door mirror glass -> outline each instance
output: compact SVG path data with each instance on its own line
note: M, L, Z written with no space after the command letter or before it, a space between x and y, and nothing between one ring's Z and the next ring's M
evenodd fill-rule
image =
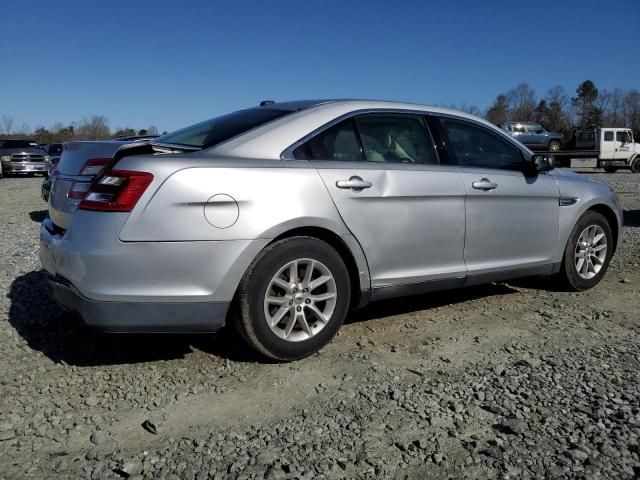
M555 156L551 155L536 154L531 157L531 161L532 170L539 172L549 171L555 168Z

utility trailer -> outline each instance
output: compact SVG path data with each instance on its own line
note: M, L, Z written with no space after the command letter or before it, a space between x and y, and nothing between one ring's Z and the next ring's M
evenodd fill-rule
M634 142L632 130L627 128L584 128L576 131L568 149L554 152L546 152L555 156L557 165L561 167L584 168L603 168L607 173L612 173L619 169L629 169L635 173L640 173L640 144Z

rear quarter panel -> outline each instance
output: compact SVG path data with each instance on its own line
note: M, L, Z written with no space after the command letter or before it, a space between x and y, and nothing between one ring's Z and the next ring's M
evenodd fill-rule
M327 228L340 236L348 233L317 171L312 168L288 167L292 162L287 162L283 168L282 161L266 162L263 167L191 166L174 171L163 178L167 173L167 169L160 165L150 169L143 166L139 169L154 173L154 181L136 207L120 232L120 240L125 241L193 241L218 240L252 240L262 238L274 238L290 229L307 226ZM124 161L118 168L129 168Z

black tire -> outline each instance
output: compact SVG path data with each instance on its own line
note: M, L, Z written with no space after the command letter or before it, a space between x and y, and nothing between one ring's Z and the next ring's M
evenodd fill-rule
M561 142L560 142L556 140L551 140L548 145L548 150L552 152L555 152L560 151L561 147Z
M632 162L631 167L631 171L634 173L640 173L640 157L636 157L634 161Z
M617 167L609 166L605 166L604 169L605 172L608 173L615 173L618 169Z
M348 271L340 255L327 243L313 237L300 236L285 239L275 242L264 249L251 264L240 283L237 296L239 310L235 322L236 328L248 344L262 354L272 359L283 361L298 360L317 352L333 338L342 325L349 308L350 296L350 283ZM264 302L271 280L281 268L291 261L302 258L317 260L327 267L335 281L336 291L336 302L331 317L322 329L309 339L293 342L279 337L268 325L265 313Z
M614 243L612 231L608 221L602 214L594 211L587 211L578 221L574 227L566 245L563 258L560 275L561 279L566 286L575 291L581 291L589 289L598 284L605 274L609 265L614 247ZM601 269L595 276L589 279L582 278L578 273L575 261L575 254L579 237L586 228L595 225L601 227L605 234L607 242L607 246L606 255Z

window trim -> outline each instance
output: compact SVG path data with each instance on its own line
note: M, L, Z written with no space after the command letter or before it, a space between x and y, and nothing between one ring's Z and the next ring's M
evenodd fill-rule
M431 141L436 162L432 164L428 163L407 163L404 165L441 165L442 163L440 159L434 138L430 131L429 125L425 121L424 115L420 115L413 113L383 113L370 113L355 115L351 120L353 123L361 152L362 157L364 162L383 164L402 163L400 162L375 162L367 159L358 124L358 118L369 116L403 116L417 119L426 135L427 142Z
M505 140L521 152L525 162L532 157L532 152L508 134L499 129L498 132L494 132L483 123L472 118L464 117L450 113L436 112L427 109L423 110L388 108L366 108L348 112L335 118L307 134L281 152L280 159L287 161L311 161L309 160L301 160L294 157L292 152L298 147L325 130L342 121L360 114L373 113L395 113L420 115L428 121L425 122L432 138L435 142L436 152L439 157L439 165L455 165L451 162L447 163L440 154L440 145L438 145L439 133L434 131L428 119L431 117L444 117L467 122L486 129L503 140ZM396 165L396 164L377 162L359 162L364 164L377 163L381 165Z
M430 116L434 117L430 121L437 130L438 135L442 144L442 149L446 159L447 164L456 166L460 168L471 169L489 169L493 171L501 171L524 172L526 169L526 164L530 159L532 154L524 149L509 136L496 132L479 122L466 118L448 114L441 114L437 113ZM438 118L445 118L462 123L466 123L475 128L480 128L504 143L513 147L519 152L522 160L522 168L504 168L489 166L478 166L462 165L456 158L455 160L449 157L444 137L441 132L442 127L439 125Z
M328 159L324 160L320 159L299 159L294 157L294 151L317 136L329 129L348 120L351 120L355 132L362 158L362 160L338 161L344 163L374 164L377 165L398 165L397 163L391 162L375 162L366 159L365 153L356 119L359 117L367 115L400 115L412 117L416 117L419 121L427 134L427 140L431 140L434 150L437 163L432 164L416 163L400 164L403 165L411 165L434 166L443 165L439 153L435 137L424 117L429 111L394 109L375 108L377 109L366 109L356 110L349 112L334 119L301 138L282 152L280 158L287 161L299 161L330 162L335 160Z

